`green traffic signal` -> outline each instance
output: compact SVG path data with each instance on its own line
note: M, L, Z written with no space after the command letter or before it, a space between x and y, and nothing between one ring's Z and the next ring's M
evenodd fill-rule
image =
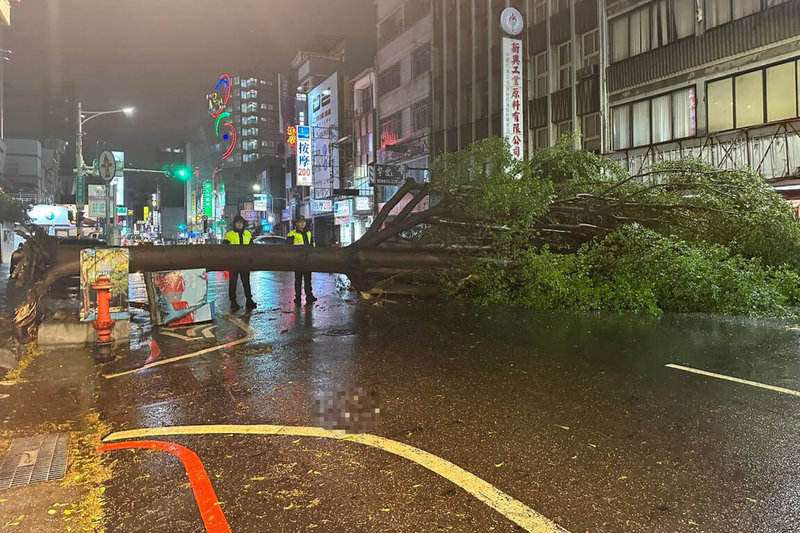
M187 181L191 176L191 170L189 167L180 165L176 165L166 168L165 171L167 177L177 179L181 181Z

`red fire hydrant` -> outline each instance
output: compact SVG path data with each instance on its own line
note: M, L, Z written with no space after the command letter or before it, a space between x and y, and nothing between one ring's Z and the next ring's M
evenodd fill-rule
M110 303L112 299L111 289L113 285L106 275L101 275L91 287L97 291L97 317L93 324L94 329L96 329L98 336L97 347L98 345L98 353L97 362L105 362L113 357L111 348L115 339L111 335L115 322L111 317L110 312Z

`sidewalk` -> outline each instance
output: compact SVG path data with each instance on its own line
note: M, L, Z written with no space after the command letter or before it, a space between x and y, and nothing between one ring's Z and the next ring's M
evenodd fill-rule
M29 349L27 358L22 363L28 363L18 378L0 381L0 453L7 451L11 439L63 432L70 432L68 470L63 480L46 482L15 488L0 490L0 530L32 532L96 531L91 524L91 515L97 511L98 476L102 477L103 467L92 451L104 430L97 422L97 417L92 415L96 385L96 373L91 355L87 350L61 350L44 353Z

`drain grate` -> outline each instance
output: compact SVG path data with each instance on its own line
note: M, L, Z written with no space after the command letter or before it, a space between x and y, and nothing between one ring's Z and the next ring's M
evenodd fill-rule
M0 463L0 490L23 486L44 481L49 481L62 478L66 471L68 455L68 446L69 434L65 433L54 434L15 439L11 443L9 450L4 454Z

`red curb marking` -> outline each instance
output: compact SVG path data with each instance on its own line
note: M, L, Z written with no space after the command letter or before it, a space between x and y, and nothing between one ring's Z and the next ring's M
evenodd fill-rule
M231 533L231 531L201 460L195 452L179 444L159 441L129 441L104 445L97 449L101 452L126 449L148 449L164 451L178 457L182 462L189 478L192 489L206 529L207 533Z

